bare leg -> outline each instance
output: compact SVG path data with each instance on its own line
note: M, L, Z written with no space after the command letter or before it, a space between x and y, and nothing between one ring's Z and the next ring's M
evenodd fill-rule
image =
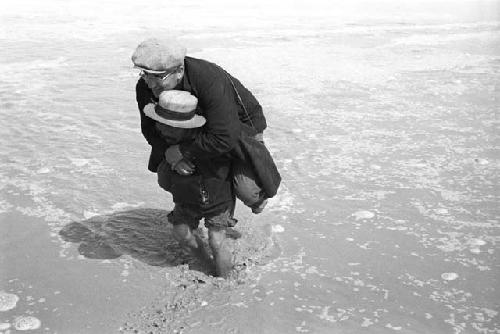
M213 253L215 262L216 270L217 275L221 277L227 278L229 274L232 270L234 266L232 259L232 255L225 243L226 237L226 228L209 227L208 231L209 237L209 243Z
M188 250L196 257L204 262L208 264L212 264L212 259L203 246L202 241L197 238L192 232L190 228L187 224L178 224L173 226L173 235L176 240L184 247Z

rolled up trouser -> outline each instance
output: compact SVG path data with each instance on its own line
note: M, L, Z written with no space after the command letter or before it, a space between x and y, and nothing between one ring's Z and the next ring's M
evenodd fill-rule
M182 224L186 224L192 229L198 228L199 222L203 217L205 222L205 227L210 228L226 228L236 226L237 220L233 218L231 213L232 207L231 202L224 206L221 206L220 210L205 215L201 213L199 207L187 204L176 203L173 211L168 214L168 221L174 225Z

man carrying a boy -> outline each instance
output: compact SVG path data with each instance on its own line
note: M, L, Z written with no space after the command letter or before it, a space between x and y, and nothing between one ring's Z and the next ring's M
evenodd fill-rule
M235 221L230 217L235 204L232 192L231 166L232 158L228 152L214 158L208 159L196 159L196 165L192 167L193 171L187 175L177 172L174 166L164 160L157 167L158 182L161 187L172 194L175 208L169 215L169 221L174 224L174 235L179 242L205 263L211 264L212 260L203 246L203 242L192 231L198 228L199 222L203 217L208 231L209 243L213 256L217 275L226 277L232 269L232 256L228 248L223 243L226 228L234 225ZM160 93L158 104L150 103L143 108L144 114L157 122L155 126L160 135L169 146L192 142L200 131L206 121L204 117L195 113L197 106L197 98L186 91L168 90Z
M199 163L214 162L216 167L213 171L221 180L226 177L222 186L212 188L212 194L193 190L192 197L208 200L205 204L209 206L224 202L226 197L232 197L232 207L217 212L216 223L207 225L209 232L209 242L216 261L217 271L220 276L227 276L232 266L231 260L223 248L227 228L233 225L234 194L256 213L261 212L268 198L274 195L281 180L265 147L254 139L262 139L262 133L266 126L266 121L260 105L253 95L236 79L231 76L220 67L207 61L186 56L186 49L174 40L149 39L139 44L132 56L132 61L136 67L142 70L140 78L136 86L136 96L141 116L141 131L152 148L148 167L150 171L158 173L159 180L172 178L172 171L181 176L187 176L195 174ZM157 103L161 92L175 90L189 92L197 98L198 106L196 112L207 120L201 130L193 134L192 140L182 141L172 145L167 142L158 127L158 121L147 116L144 112L145 106L151 103ZM195 250L199 247L191 231L193 227L190 222L199 220L200 214L184 208L176 203L170 219L174 226L174 235L179 242ZM255 157L253 165L243 159L248 156ZM274 173L266 173L270 164ZM179 118L177 114L169 113L169 117ZM231 164L227 165L227 159L231 159ZM248 139L242 143L242 136ZM228 165L232 171L226 172ZM234 156L244 157L236 160ZM255 171L260 172L257 178Z

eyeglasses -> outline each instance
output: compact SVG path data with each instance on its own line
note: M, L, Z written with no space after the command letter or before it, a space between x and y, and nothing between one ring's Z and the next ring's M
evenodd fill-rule
M141 70L139 75L140 77L145 79L147 78L151 78L163 81L167 79L170 76L175 73L179 70L179 67L178 67L173 70L169 72L161 73L152 73Z

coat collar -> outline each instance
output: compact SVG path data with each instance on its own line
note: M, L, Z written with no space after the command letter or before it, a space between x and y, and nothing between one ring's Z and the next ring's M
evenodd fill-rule
M174 89L179 90L187 91L193 93L192 91L192 87L189 78L189 67L188 65L189 61L189 57L186 57L184 64L184 74L180 82L178 83Z

